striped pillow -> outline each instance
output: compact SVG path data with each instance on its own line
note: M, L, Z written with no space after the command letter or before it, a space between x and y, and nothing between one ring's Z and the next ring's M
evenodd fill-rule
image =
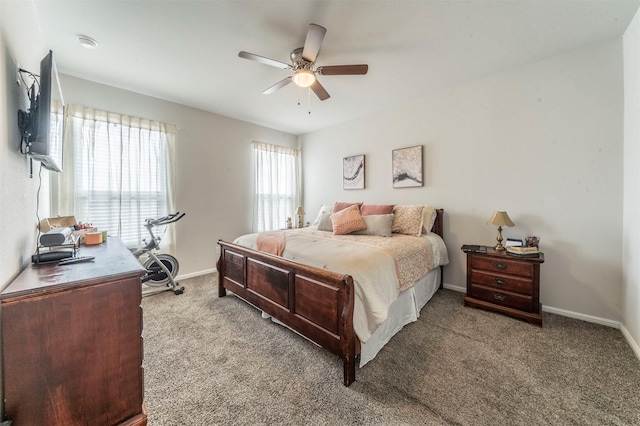
M429 234L432 230L434 224L437 217L437 213L434 207L427 205L423 205L423 224L422 233Z

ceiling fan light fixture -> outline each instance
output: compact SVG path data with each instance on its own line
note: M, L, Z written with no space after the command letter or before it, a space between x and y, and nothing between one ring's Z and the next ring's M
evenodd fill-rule
M362 75L367 74L368 64L322 66L316 69L316 60L327 29L317 24L309 24L304 46L293 50L290 54L291 63L289 64L244 51L238 53L238 57L262 63L274 67L286 70L292 70L293 73L265 90L261 93L266 95L270 94L293 82L297 87L308 88L308 96L312 91L322 101L329 99L330 95L316 78L316 74L329 75Z
M300 87L306 88L312 85L316 81L316 77L313 71L306 69L302 69L304 70L299 70L294 72L293 78L293 82Z

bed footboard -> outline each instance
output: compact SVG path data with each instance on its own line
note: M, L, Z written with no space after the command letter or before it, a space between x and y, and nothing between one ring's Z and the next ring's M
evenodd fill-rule
M354 288L353 277L296 263L289 260L227 242L219 240L221 251L217 264L219 297L225 296L227 289L304 336L343 359L344 385L349 386L355 379L356 357L359 351L359 342L353 328Z

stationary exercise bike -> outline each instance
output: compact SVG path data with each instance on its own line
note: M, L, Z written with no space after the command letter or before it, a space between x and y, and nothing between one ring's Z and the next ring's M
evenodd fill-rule
M164 291L171 290L177 295L184 293L184 287L180 287L174 279L177 275L179 268L178 260L173 256L169 254L159 253L154 253L159 247L161 238L154 234L153 229L157 226L167 225L176 222L186 215L183 213L177 212L157 219L147 218L144 225L151 237L150 241L143 240L147 245L133 252L134 256L139 259L146 255L146 260L142 263L147 272L141 279L143 287L142 294L144 296Z

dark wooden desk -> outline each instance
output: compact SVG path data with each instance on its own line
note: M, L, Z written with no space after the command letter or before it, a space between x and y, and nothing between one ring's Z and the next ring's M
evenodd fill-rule
M119 239L110 237L107 242L96 246L80 246L79 255L95 256L95 261L65 265L50 264L30 265L0 294L5 410L7 419L18 425L146 425L147 419L143 401L141 282L140 278L145 270Z

